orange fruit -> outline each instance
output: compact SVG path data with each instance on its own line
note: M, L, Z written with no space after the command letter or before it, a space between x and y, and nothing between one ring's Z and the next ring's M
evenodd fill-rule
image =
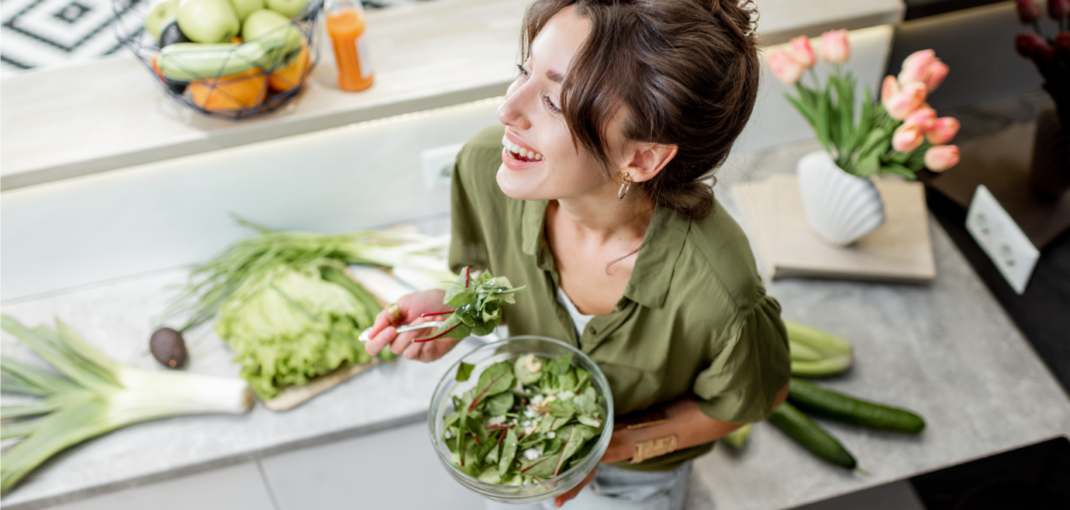
M303 44L297 57L285 68L271 73L269 77L269 85L272 89L280 92L289 90L300 85L306 77L311 64L308 48Z
M203 109L211 111L225 111L256 107L261 104L265 97L267 77L258 67L242 73L210 80L196 80L191 82L188 89L196 105Z

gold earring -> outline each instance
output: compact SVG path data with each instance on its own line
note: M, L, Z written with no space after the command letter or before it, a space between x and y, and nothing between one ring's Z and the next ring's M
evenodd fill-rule
M618 201L622 201L628 192L630 188L632 181L629 174L625 173L623 176L623 182L618 193Z

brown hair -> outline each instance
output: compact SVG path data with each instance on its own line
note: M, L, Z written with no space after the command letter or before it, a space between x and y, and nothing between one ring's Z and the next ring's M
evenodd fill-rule
M521 47L523 61L530 56L530 44L553 15L572 4L591 21L591 32L574 58L562 86L562 111L575 142L592 152L606 176L612 178L610 158L606 146L607 123L623 105L631 113L625 121L624 134L630 140L679 145L677 154L656 177L639 185L655 202L691 219L708 216L713 206L713 188L706 182L727 157L729 150L750 116L756 98L759 76L759 61L751 23L751 11L731 0L535 0L525 14Z

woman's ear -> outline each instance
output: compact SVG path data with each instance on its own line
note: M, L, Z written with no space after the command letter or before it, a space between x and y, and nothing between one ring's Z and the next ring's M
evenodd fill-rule
M675 156L678 150L678 146L674 144L664 144L645 142L634 142L630 148L624 171L629 174L633 182L643 182L652 179L661 172L664 168Z

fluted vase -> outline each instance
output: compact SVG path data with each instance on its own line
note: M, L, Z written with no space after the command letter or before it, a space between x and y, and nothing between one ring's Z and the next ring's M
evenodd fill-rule
M806 216L811 229L822 239L832 245L840 247L848 246L880 227L886 220L884 205L879 192L871 180L852 175L839 168L827 152L819 151L808 154L800 159L797 165L797 179Z

